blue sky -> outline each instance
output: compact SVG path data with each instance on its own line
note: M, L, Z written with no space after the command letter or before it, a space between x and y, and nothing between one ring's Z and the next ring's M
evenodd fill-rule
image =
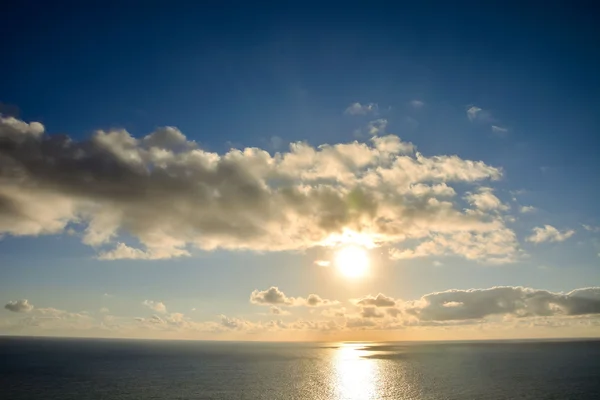
M220 9L186 5L131 7L108 3L101 8L74 6L65 9L24 2L8 7L1 34L8 39L0 69L1 154L0 227L0 300L7 304L0 317L0 334L237 339L394 339L558 336L597 336L600 307L600 228L597 149L599 144L599 52L591 38L599 36L589 11L561 5L517 8L467 5L448 8L431 3L401 7L224 7ZM336 266L336 253L355 245L369 255L369 272L361 279L345 277ZM361 232L361 242L349 239L331 246L331 238L343 232ZM375 302L379 292L391 301Z

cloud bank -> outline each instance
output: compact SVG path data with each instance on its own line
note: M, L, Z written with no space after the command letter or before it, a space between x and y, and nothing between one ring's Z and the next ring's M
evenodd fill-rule
M292 143L287 151L273 154L255 147L218 154L204 150L174 127L161 128L142 138L135 138L124 130L97 131L90 138L78 141L65 135L48 135L42 124L2 116L0 123L0 234L23 236L63 233L67 230L79 232L82 242L97 249L100 259L161 259L188 256L191 248L268 251L299 250L330 243L331 239L352 232L367 238L375 245L392 246L423 241L436 244L413 248L399 247L400 254L424 255L423 251L430 246L437 253L448 253L482 261L507 262L514 259L519 245L499 214L503 207L481 207L482 202L473 199L473 209L464 209L457 198L453 184L478 186L484 182L488 185L502 177L502 169L481 162L444 155L428 157L414 150L414 146L391 134L374 135L367 143L354 142L315 146L302 142ZM118 240L125 234L139 244ZM476 189L473 196L492 195Z
M267 290L256 296L265 302L257 304L268 306L271 310L258 321L232 316L218 315L212 320L197 321L179 312L155 314L148 317L120 317L104 313L70 312L49 307L35 308L25 300L9 302L5 308L14 312L13 317L0 321L0 332L76 334L80 332L89 332L96 336L100 335L164 337L165 334L193 338L211 337L216 338L235 333L237 338L269 332L287 332L285 338L289 340L288 332L318 332L330 334L368 330L389 331L416 329L420 332L445 332L449 329L486 330L490 331L541 328L585 329L581 332L596 333L600 323L600 287L581 288L566 293L516 286L507 286L482 289L452 290L427 294L416 300L404 300L391 297L381 293L375 296L369 295L348 302L348 307L324 308L318 313L310 313L318 319L299 318L289 322L270 318L279 317L292 318L281 306L299 305L310 306L310 296L300 301L290 298L279 290ZM317 296L316 304L323 305L327 302Z

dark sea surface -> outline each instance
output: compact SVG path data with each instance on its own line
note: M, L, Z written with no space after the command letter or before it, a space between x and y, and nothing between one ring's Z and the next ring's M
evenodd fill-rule
M521 342L371 343L237 343L217 342L22 338L0 337L0 399L14 400L27 399L63 400L110 399L437 399L600 399L600 341Z

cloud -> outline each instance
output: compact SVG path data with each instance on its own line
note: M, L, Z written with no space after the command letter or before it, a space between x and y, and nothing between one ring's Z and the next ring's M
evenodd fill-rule
M304 306L313 307L328 306L338 304L339 302L334 300L322 299L319 295L311 294L306 298L298 297L288 297L277 287L273 286L268 289L263 291L255 290L250 294L250 302L254 304L261 305L290 306Z
M473 122L478 122L489 123L494 121L490 112L482 109L482 108L475 106L470 106L466 111L468 119Z
M396 302L393 298L387 296L381 293L374 297L369 295L357 300L355 303L358 305L363 306L386 307L391 307L395 306Z
M167 259L177 257L188 256L190 255L188 251L172 246L156 246L146 251L130 247L123 243L117 243L116 247L109 251L104 251L99 253L98 258L102 260L135 259L140 260L154 260Z
M103 307L99 309L99 312L103 314L107 314L109 313L109 309L107 307Z
M570 316L600 313L600 288L594 287L574 290L566 294L521 287L495 287L488 289L452 290L425 295L419 300L405 303L400 305L405 314L413 316L422 321L440 321L480 319L495 315L511 315L519 317L544 316L557 316L561 315Z
M533 228L533 234L525 239L528 241L534 243L551 242L561 242L566 240L575 234L575 230L570 230L560 231L554 227L550 225L545 225L542 227L537 227Z
M493 189L488 187L482 187L478 188L478 192L474 193L469 193L465 196L466 200L478 209L484 211L493 211L498 210L505 211L509 209L509 207L501 202L500 199L493 194Z
M532 206L521 206L519 209L520 213L531 213L536 211L536 208Z
M492 132L501 136L506 134L507 132L508 134L508 129L496 125L492 125L491 130L492 128Z
M324 299L319 296L315 294L310 294L306 299L304 302L306 306L313 307L317 307L334 305L339 304L339 302L334 300L332 300Z
M374 103L371 103L363 105L359 102L355 102L345 109L345 114L352 115L364 115L372 113L378 113L378 105Z
M405 249L391 248L389 251L390 258L398 260L418 258L431 256L458 255L470 260L480 260L492 264L501 264L513 262L518 258L519 254L518 246L516 236L512 230L500 227L497 231L481 233L465 232L461 232L449 235L431 235L429 239L423 241L413 248L403 248Z
M321 315L328 317L337 318L341 318L345 317L347 312L346 308L342 307L340 308L332 308L326 309L321 311Z
M27 313L33 310L34 306L33 305L29 303L27 299L20 299L22 300L10 301L3 307L7 310L18 313Z
M363 307L360 314L362 318L382 318L386 315L378 311L376 307Z
M279 307L275 306L271 306L269 311L270 311L271 314L276 315L289 315L290 313L290 312Z
M162 302L158 302L150 300L145 300L141 303L145 306L157 312L162 313L166 313L167 310L165 304Z
M224 315L219 316L221 320L220 322L222 326L229 329L238 330L247 330L255 328L255 324L249 321L243 319L228 317Z
M582 225L582 226L586 231L594 233L599 233L600 231L600 226L594 226L583 224Z
M414 100L410 101L410 105L414 108L418 109L423 107L426 104L423 101L414 99L416 100Z
M315 264L322 267L329 267L331 263L330 261L324 260L317 260L316 259Z
M313 146L300 142L291 144L288 151L271 154L259 148L233 149L223 154L212 153L200 148L174 127L161 128L142 138L134 138L125 130L96 131L89 139L76 140L64 135L47 135L41 123L29 123L13 118L0 118L0 235L29 236L60 233L74 228L81 232L82 242L97 249L99 258L106 260L123 259L149 260L189 256L191 248L266 251L295 251L323 245L335 237L354 231L379 246L400 244L406 241L426 241L433 236L445 237L448 242L458 234L468 233L476 242L486 239L491 232L508 230L502 219L463 208L455 199L454 183L460 187L494 181L502 178L502 169L483 163L449 155L427 156L414 151L414 146L393 135L374 136L366 143L354 142ZM480 244L472 243L482 251L463 255L455 245L452 252L467 257L477 254L484 261L489 258ZM126 235L139 245L124 244L119 235ZM517 250L506 248L509 254Z
M273 286L268 289L263 291L255 290L251 293L250 300L251 303L261 305L283 305L290 306L297 305L300 301L297 299L292 297L288 297L277 287Z
M366 127L367 129L367 133L371 136L379 136L385 134L388 123L387 119L380 118L375 120L371 121L368 122ZM405 144L408 145L410 144Z

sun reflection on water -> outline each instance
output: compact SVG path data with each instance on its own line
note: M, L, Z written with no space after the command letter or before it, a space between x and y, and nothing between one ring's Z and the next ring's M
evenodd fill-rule
M366 344L354 343L343 343L337 350L334 362L336 398L342 400L361 399L359 400L380 399L379 386L380 381L378 360L363 358L368 352L361 350Z

